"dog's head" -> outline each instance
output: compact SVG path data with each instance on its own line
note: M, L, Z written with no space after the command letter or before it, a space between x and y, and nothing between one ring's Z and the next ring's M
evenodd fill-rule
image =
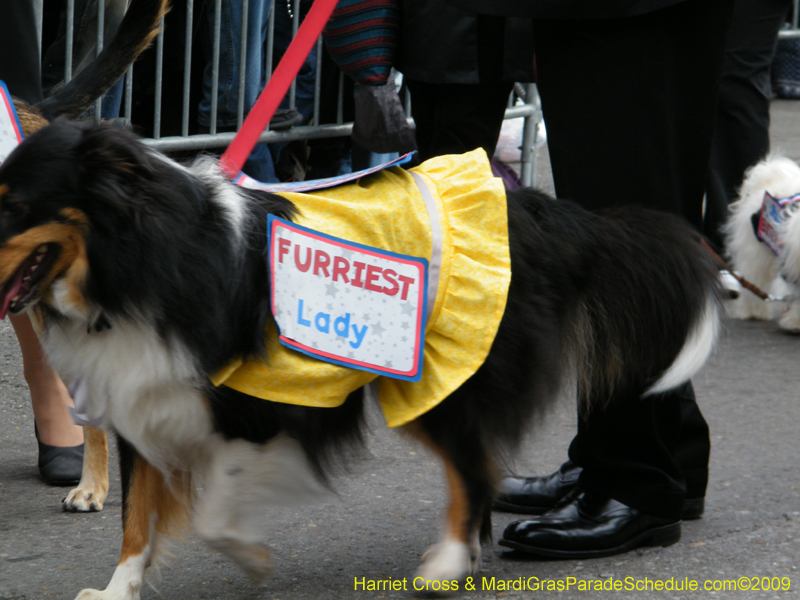
M126 289L128 294L146 294L146 283L137 281L144 261L153 261L160 251L158 240L164 245L164 227L176 227L171 235L179 236L181 219L163 217L182 210L185 220L193 220L191 199L202 194L199 182L149 149L131 133L114 127L77 124L66 120L58 120L25 140L0 168L0 316L21 311L43 300L62 314L88 316L92 311L90 297L101 301L104 309L122 309L117 298L103 297L103 290ZM120 278L126 278L127 286L114 285ZM179 198L178 207L169 204ZM91 260L102 255L105 260Z

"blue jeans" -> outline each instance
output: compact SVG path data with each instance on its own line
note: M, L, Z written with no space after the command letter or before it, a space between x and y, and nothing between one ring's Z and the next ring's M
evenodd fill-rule
M220 46L218 91L217 124L223 127L236 127L238 114L242 18L242 0L222 0L220 20ZM248 4L247 37L244 92L244 111L249 111L264 87L266 80L266 45L268 22L272 0L250 0ZM270 182L276 181L272 156L267 144L259 144L254 149L243 168L246 173L259 181ZM211 99L213 59L209 59L203 74L203 96L199 105L198 123L204 126L211 126ZM214 13L212 0L207 0L208 22L206 45L211 49L213 42Z
M303 118L302 124L308 123L313 116L314 102L314 92L316 76L316 62L317 48L315 44L302 66L296 78L295 99L294 103ZM282 2L276 10L274 32L274 47L281 57L291 42L293 22ZM275 142L268 145L274 156L278 158L286 142ZM279 105L279 109L291 109L288 92Z

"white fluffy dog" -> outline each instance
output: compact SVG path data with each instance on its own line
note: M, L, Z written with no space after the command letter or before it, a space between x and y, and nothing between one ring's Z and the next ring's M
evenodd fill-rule
M747 280L776 298L788 298L783 301L768 302L747 291L743 291L737 299L727 303L729 315L741 319L773 319L784 330L800 333L800 215L800 202L785 204L786 218L777 229L777 234L783 245L782 255L778 257L755 234L754 219L756 227L766 191L777 200L791 197L800 193L800 165L785 157L772 155L750 168L746 174L738 200L730 206L731 215L724 227L725 240L732 268Z

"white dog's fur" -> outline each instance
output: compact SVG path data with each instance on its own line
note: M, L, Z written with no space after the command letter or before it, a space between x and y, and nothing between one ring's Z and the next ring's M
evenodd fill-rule
M732 268L746 279L758 287L776 297L798 297L787 302L767 302L748 291L743 291L737 299L727 303L729 316L741 319L776 320L781 329L800 333L800 217L800 202L787 205L789 216L778 232L784 247L783 255L780 259L763 243L755 235L750 217L761 209L765 190L777 199L787 198L800 193L800 166L787 157L772 155L748 169L737 201L731 205L731 215L723 229Z

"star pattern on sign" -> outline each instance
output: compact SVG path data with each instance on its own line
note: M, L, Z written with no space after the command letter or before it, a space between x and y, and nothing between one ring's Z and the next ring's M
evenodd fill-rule
M281 306L275 306L273 313L274 316L276 317L280 316L284 311L279 307Z
M370 315L366 313L364 313L362 317L362 319L363 321L368 323L370 320Z
M351 259L353 255L354 251L352 249L342 248L341 248L340 252L341 256L347 259Z
M381 323L377 323L372 327L373 333L377 336L382 337L382 334L385 330L386 329L379 324Z
M392 361L386 361L384 367L389 368L393 368L393 366Z
M410 302L406 302L401 305L401 311L402 315L408 316L412 316L414 312L414 307Z
M404 322L401 324L401 328L404 329L409 329L409 324L408 322Z
M339 292L338 286L334 283L330 283L326 285L326 296L331 296L335 298L337 293Z
M353 352L348 352L347 356L351 359L355 359L355 356Z
M330 311L334 310L332 309L334 308L332 303L328 303L326 306L326 309Z

